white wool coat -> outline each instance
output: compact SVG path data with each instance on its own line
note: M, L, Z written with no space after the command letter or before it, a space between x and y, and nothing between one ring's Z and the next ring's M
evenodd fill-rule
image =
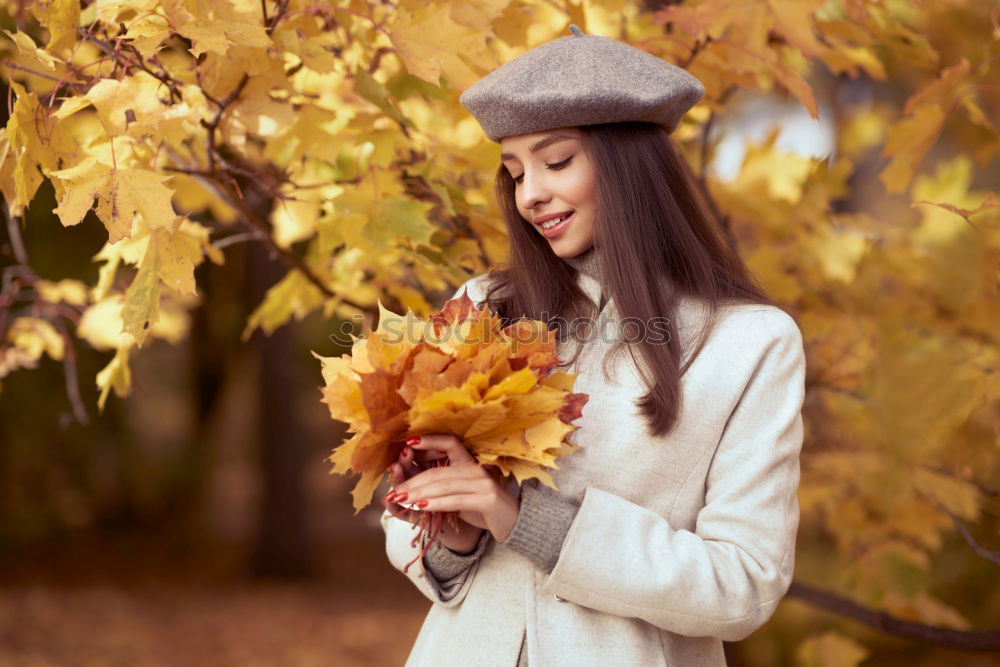
M523 635L531 667L580 666L691 667L725 665L722 642L744 639L769 619L792 581L799 514L797 498L803 430L801 411L804 395L805 357L800 330L791 316L774 306L744 305L725 307L702 352L682 378L683 403L677 426L667 436L653 437L634 403L646 390L626 351L615 365L611 384L602 377L601 363L610 343L590 341L571 372L580 372L573 390L590 394L572 438L582 449L560 460L553 477L560 490L582 500L552 572L546 575L516 551L490 538L482 557L445 589L415 562L406 575L432 603L406 664L410 667L493 665L515 667ZM399 570L416 555L411 524L382 513L389 561ZM681 302L677 323L685 362L704 311L692 299ZM596 303L602 290L593 276L579 272L577 282ZM484 298L485 273L463 284L476 304ZM612 299L598 318L598 325L618 317ZM568 359L576 342L560 344L560 359Z

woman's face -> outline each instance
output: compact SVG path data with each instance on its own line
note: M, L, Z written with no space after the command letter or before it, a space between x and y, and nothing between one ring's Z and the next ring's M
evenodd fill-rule
M516 205L521 215L531 223L536 233L546 237L554 253L561 257L573 257L590 248L593 243L597 213L594 172L582 145L582 133L578 128L569 127L505 137L500 140L502 163L514 180ZM539 224L558 215L568 216L548 231Z

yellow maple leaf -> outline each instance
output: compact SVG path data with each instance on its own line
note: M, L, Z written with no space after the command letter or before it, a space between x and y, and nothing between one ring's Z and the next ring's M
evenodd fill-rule
M198 237L200 224L178 219L180 223L172 230L157 229L149 230L143 229L136 237L115 245L106 245L96 258L108 260L101 271L100 283L92 294L95 304L85 312L80 321L77 333L99 348L118 348L135 343L141 347L148 332L174 342L186 329L186 321L174 307L161 324L161 287L165 286L180 295L195 295L194 269L203 259L202 239ZM122 260L138 265L138 271L124 294L108 295L109 284Z
M10 81L9 85L16 98L13 107L13 113L7 122L5 135L13 157L16 161L13 175L15 197L8 201L13 213L19 215L32 199L45 176L58 168L61 159L74 153L76 144L68 129L56 121L48 108L40 104L36 94L27 92L17 81Z
M15 62L32 69L45 70L55 73L58 65L63 66L59 69L64 69L65 65L51 54L44 50L39 48L28 34L22 32L12 33L4 28L2 31L13 41L18 50L18 56Z
M48 50L54 52L73 46L76 42L76 36L81 14L80 3L76 0L39 0L28 5L31 12L49 32Z
M166 7L176 4L182 4L184 0L166 0L161 2L157 0L104 0L96 5L96 15L103 22L118 25L126 17L121 15L143 14L154 11L159 3Z
M210 20L205 22L190 23L178 29L180 34L192 40L193 44L190 51L197 58L208 51L223 56L227 55L230 49L236 45L257 48L265 48L273 44L265 28L259 21L254 23L219 20Z
M127 25L127 30L124 37L132 43L144 59L148 60L156 54L161 44L173 34L170 24L165 16L151 11L142 11L135 9L140 14Z
M164 85L153 76L142 72L124 79L102 79L87 91L86 97L97 110L99 119L109 136L123 135L129 127L130 121L148 125L152 117L162 114L164 107L159 98L158 90Z
M153 234L157 240L161 257L161 263L159 277L164 284L179 293L193 295L197 294L194 273L195 267L203 260L203 247L196 237L178 229L172 233L164 230L154 230Z
M437 86L442 75L456 88L463 90L475 83L483 74L498 65L485 42L486 33L482 30L457 22L452 18L450 4L425 4L413 10L400 7L388 28L391 39L409 72ZM463 20L468 20L469 12L463 12L458 15ZM478 72L471 68L470 63L482 70Z
M55 177L71 182L55 211L64 226L71 226L79 223L97 199L96 213L108 230L110 243L114 244L120 240L131 236L135 212L142 214L145 223L150 229L172 227L178 219L171 203L173 191L163 183L170 177L144 169L114 169L95 160L90 160L75 167L52 172Z

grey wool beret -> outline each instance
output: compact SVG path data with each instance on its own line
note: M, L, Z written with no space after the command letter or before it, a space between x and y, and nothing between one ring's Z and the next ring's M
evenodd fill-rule
M490 140L498 143L502 137L562 127L629 121L641 121L659 124L669 133L673 132L683 115L703 97L705 89L701 81L683 69L646 52L614 39L585 34L574 24L569 26L572 35L555 39L535 47L489 73L460 95L459 101L477 120Z

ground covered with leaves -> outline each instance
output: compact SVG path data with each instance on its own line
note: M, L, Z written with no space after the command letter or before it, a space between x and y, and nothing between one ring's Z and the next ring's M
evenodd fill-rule
M132 588L113 585L94 585L68 589L38 586L11 589L0 595L0 664L9 665L346 665L402 665L421 621L420 600L348 594L329 586L301 584L222 586L211 588L183 586L148 586Z
M429 604L386 561L380 544L352 544L324 556L314 579L301 581L261 581L236 574L239 553L225 553L200 568L172 553L156 554L157 546L150 543L149 554L136 545L126 548L114 544L102 552L98 544L83 552L38 554L36 558L21 558L3 568L0 596L0 665L62 666L67 665L212 665L320 666L325 665L403 665Z

